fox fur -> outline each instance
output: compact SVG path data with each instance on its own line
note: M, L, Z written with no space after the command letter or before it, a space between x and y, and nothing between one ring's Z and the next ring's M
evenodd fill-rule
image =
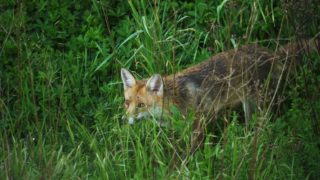
M180 110L182 114L186 114L190 111L195 111L199 116L194 120L192 146L197 146L203 138L203 131L205 124L200 118L200 114L207 114L207 116L213 116L223 109L236 106L242 103L244 110L246 122L250 119L252 109L250 107L250 99L256 99L257 92L265 83L267 79L272 87L277 83L285 64L302 52L309 51L315 49L319 52L319 40L305 40L298 43L290 43L284 46L280 47L274 52L266 48L256 45L246 45L241 47L216 54L207 60L175 74L167 76L163 76L156 74L147 79L140 80L136 80L132 74L126 69L121 69L121 73L124 89L126 116L130 124L133 124L136 119L152 116L159 119L165 114L170 114L170 104L174 105Z

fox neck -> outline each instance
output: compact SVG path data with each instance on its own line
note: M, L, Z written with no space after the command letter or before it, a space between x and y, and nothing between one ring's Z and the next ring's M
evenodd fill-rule
M170 113L170 108L172 105L176 107L180 110L181 113L186 114L186 107L182 107L187 105L186 101L188 101L187 96L182 93L181 89L183 88L176 78L175 78L171 76L168 76L163 78L164 84L163 107L165 112Z

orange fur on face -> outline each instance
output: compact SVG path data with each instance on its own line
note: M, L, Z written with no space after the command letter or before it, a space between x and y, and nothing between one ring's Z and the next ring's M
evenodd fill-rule
M163 96L164 95L159 95L156 93L148 90L146 86L146 81L142 80L138 81L130 87L125 88L124 92L125 98L125 104L126 113L127 117L132 119L131 122L135 119L139 119L150 116L150 115L154 116L158 116L162 110Z

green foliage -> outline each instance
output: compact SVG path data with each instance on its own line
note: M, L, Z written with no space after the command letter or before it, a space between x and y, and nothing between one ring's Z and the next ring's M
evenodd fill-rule
M283 95L286 99L272 116L265 117L258 114L254 117L251 129L247 130L241 122L241 114L233 113L229 116L222 114L212 131L208 128L204 146L193 156L188 155L193 116L192 112L185 122L177 110L170 119L172 127L162 127L152 120L139 122L133 126L127 125L121 118L123 111L122 85L120 81L120 67L130 68L138 78L145 77L154 73L170 74L200 62L213 54L245 44L255 42L272 49L276 47L279 39L290 39L296 35L298 25L304 22L300 19L294 21L294 14L289 7L296 7L293 1L255 0L246 1L234 0L208 1L202 0L192 1L131 1L69 1L11 1L0 2L0 140L0 176L9 179L19 179L23 177L27 179L75 179L79 178L106 179L196 179L200 178L209 179L223 178L230 179L315 179L319 176L320 116L319 77L320 61L319 54L304 55L302 66L287 85ZM307 24L307 28L302 25L304 34L312 36L318 33L319 19L317 14ZM315 5L309 13L318 12L319 6ZM284 12L288 7L290 17Z

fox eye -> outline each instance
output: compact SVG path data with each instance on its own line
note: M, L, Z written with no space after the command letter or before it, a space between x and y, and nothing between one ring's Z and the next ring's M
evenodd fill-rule
M140 108L145 107L145 104L143 103L138 103L137 107Z

